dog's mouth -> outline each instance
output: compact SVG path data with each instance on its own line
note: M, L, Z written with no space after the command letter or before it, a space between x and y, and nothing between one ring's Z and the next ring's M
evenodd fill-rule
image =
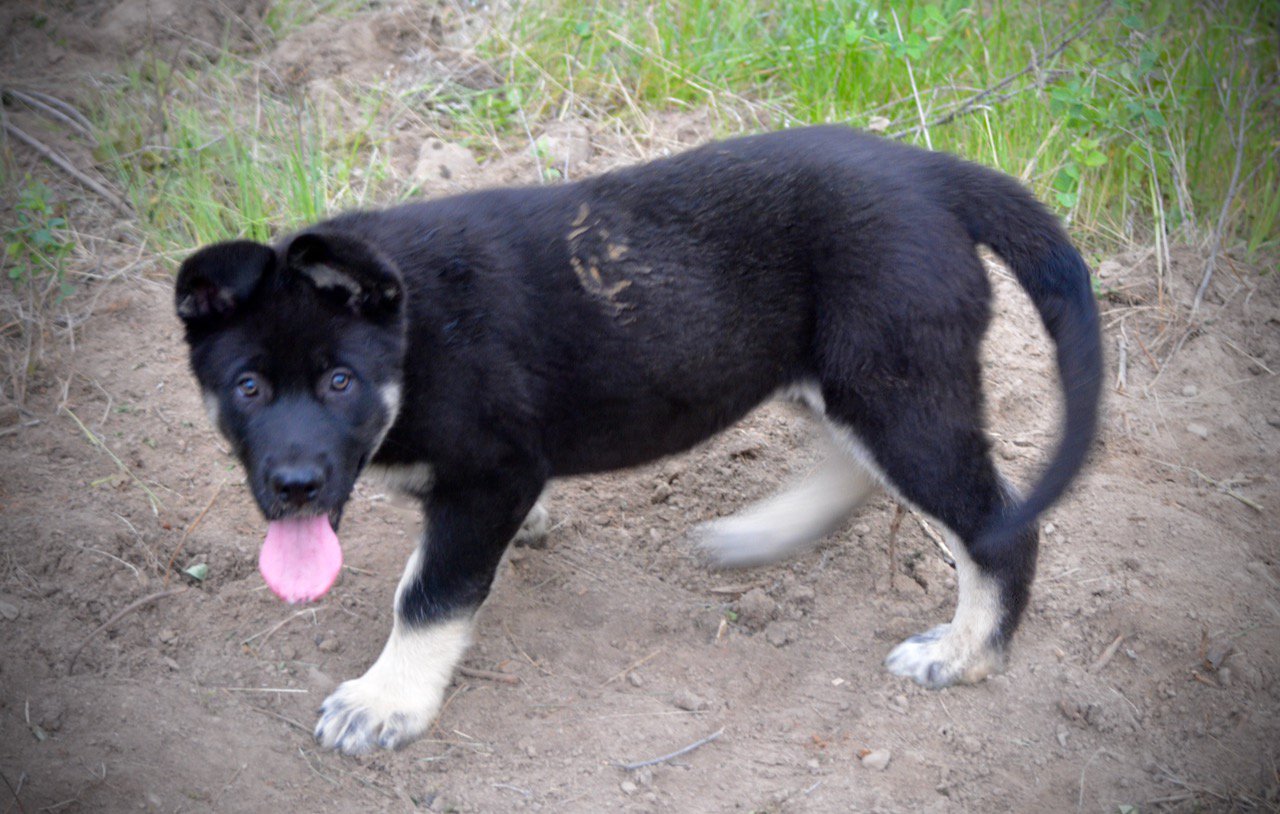
M306 517L289 517L270 521L259 559L259 570L270 589L279 597L289 603L312 601L324 595L335 582L343 563L343 554L331 517L325 513Z

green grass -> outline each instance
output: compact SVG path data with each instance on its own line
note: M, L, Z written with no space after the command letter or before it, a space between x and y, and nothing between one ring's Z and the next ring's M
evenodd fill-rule
M838 120L972 158L1022 178L1065 216L1077 237L1098 252L1170 237L1199 242L1220 227L1224 243L1253 257L1280 249L1280 188L1276 38L1269 33L1278 13L1266 0L1196 4L1166 0L1112 4L959 0L895 3L872 0L689 0L677 3L588 0L539 0L497 19L478 49L506 78L501 87L477 90L432 81L429 92L354 89L358 125L293 95L268 91L252 63L230 55L217 65L177 69L153 60L103 92L100 160L115 168L159 247L175 250L234 235L260 239L347 207L402 197L413 190L393 188L387 161L388 111L410 109L434 128L475 149L526 150L540 122L573 115L642 134L650 117L672 110L709 110L723 134ZM277 37L320 14L348 14L364 6L360 0L294 0L274 5L267 23Z
M362 121L357 127L328 129L343 118L302 98L270 93L251 81L250 67L233 63L187 73L154 63L126 77L105 95L97 118L103 125L97 159L115 168L148 232L164 250L186 249L202 243L233 237L266 240L283 230L319 220L337 209L363 205L387 177L386 161L370 131L379 101L373 96L360 105Z
M1043 3L1035 6L1010 0L897 3L854 0L637 2L633 0L548 0L526 5L482 47L508 77L504 98L516 100L527 120L569 115L629 119L663 109L687 107L717 110L724 131L831 121L876 127L916 143L959 153L1022 177L1069 218L1078 234L1100 247L1150 240L1152 232L1186 228L1189 239L1216 226L1230 183L1238 146L1244 168L1223 225L1226 238L1241 241L1250 254L1277 248L1280 176L1275 159L1278 107L1275 84L1246 93L1253 75L1263 85L1280 72L1273 34L1276 6L1266 2ZM1242 113L1247 123L1238 141L1233 130Z

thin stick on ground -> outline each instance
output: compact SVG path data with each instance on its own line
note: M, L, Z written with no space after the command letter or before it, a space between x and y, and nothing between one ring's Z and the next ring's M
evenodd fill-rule
M1089 672L1094 673L1100 672L1112 659L1126 637L1122 634L1117 636L1093 663L1088 669Z
M947 565L954 569L956 566L954 554L941 534L935 530L919 512L911 508L911 513L918 523L924 533L933 543L938 550L942 558Z
M7 96L31 108L63 123L90 139L95 140L91 128L82 122L82 117L78 120L63 109L54 106L26 93L10 88L0 89L0 96ZM69 105L62 103L64 108L71 109Z
M202 521L214 504L226 482L224 479L218 484L205 507L188 526L181 536L168 561L164 576L164 586L168 585L174 563L189 536Z
M241 641L241 645L246 647L255 640L260 638L263 640L257 644L259 648L264 645L267 639L286 624L293 620L308 614L312 614L314 623L314 615L317 611L325 609L322 606L317 608L306 608L295 612L270 627L251 636Z
M656 758L632 763L616 763L619 767L629 771L669 761L684 755L718 738L725 732L723 727L709 735L674 752Z
M153 514L158 515L159 509L163 504L151 489L144 484L137 476L112 450L87 427L69 407L64 406L60 408L76 423L91 444L100 448L108 455L121 471L125 474L137 485L142 489L149 499Z
M602 687L622 678L628 673L651 660L660 654L663 650L659 649L646 656L634 662L602 683Z
M516 685L520 683L520 678L515 675L461 666L458 669L459 674L472 678L494 681L511 685Z
M1232 134L1236 149L1232 174L1228 187L1212 237L1209 256L1204 274L1195 294L1189 315L1193 321L1202 302L1215 270L1217 258L1229 216L1231 206L1237 193L1246 137L1246 118L1252 107L1254 94L1257 88L1257 72L1252 75L1240 104L1239 119Z
M147 595L131 603L119 611L85 637L72 653L69 660L67 671L68 675L72 674L79 655L87 644L99 634L119 621L129 614L149 604L163 598L185 592L188 588L184 587L160 591Z
M252 710L277 719L308 735L312 735L312 730L300 723L288 717L270 710L258 707L250 706Z
M902 504L898 503L895 509L895 514L890 527L888 543L889 563L889 586L891 591L895 589L896 559L896 540L905 510Z
M1213 486L1221 492L1237 500L1246 506L1259 513L1265 513L1264 507L1251 499L1237 492L1228 484L1217 480L1207 475L1195 467L1171 463L1159 459L1147 457L1148 460L1163 466L1188 472L1194 475L1207 484Z
M28 134L10 122L4 121L5 132L22 142L35 151L52 164L65 172L91 191L96 193L113 206L118 212L127 217L133 217L132 208L105 186L73 165L70 161L34 137Z
M18 792L3 773L0 773L0 777L13 797L20 814L26 814L26 809L19 796Z
M1080 38L1109 11L1113 3L1105 2L1091 17L1062 39L1041 58L1033 60L1022 69L966 99L950 112L918 125L889 134L888 138L899 139L922 131L927 134L927 128L945 124L976 109L981 102L1009 85L1021 77L1036 70L1057 57L1073 42Z
M926 147L932 151L933 147L928 124L914 74L911 60L908 56L905 60L909 80L920 121L918 131L922 133L925 139ZM905 43L898 17L895 10L891 9L891 13L899 41Z
M60 98L32 89L17 91L9 87L6 92L15 93L36 100L59 110L68 117L76 121L85 133L92 135L93 125L78 109Z

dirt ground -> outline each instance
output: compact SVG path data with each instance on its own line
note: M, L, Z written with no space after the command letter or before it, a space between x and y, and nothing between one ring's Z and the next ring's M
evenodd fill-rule
M555 483L549 497L554 526L545 547L510 550L463 664L510 680L458 676L430 736L400 751L354 760L319 751L309 735L319 703L337 682L360 674L383 646L395 582L419 529L416 509L369 483L359 484L344 521L347 568L324 600L299 610L266 592L255 566L264 527L233 458L203 416L171 307L169 260L91 287L91 315L32 378L24 407L0 404L0 811L672 811L687 812L1280 810L1280 466L1280 283L1225 257L1205 302L1202 325L1171 354L1205 262L1201 252L1177 250L1162 273L1152 252L1137 251L1100 264L1110 369L1102 436L1087 477L1047 516L1036 590L1006 673L980 685L930 692L888 674L880 663L896 641L950 618L956 580L914 518L906 516L891 560L887 541L896 506L882 495L813 551L781 565L728 574L707 571L683 536L693 523L729 513L817 465L819 454L803 417L772 404L692 453L637 470ZM1030 306L1007 274L992 267L998 312L987 346L991 427L1000 466L1025 485L1053 446L1057 395L1050 351ZM86 30L53 37L29 24L32 7L8 6L0 28L9 80L68 95L89 71L126 63L140 24L170 32L177 3L66 3ZM384 50L381 69L367 48L351 50L373 77L410 64L402 41L377 34L396 11L376 10L318 33L352 30ZM119 268L140 258L127 224L98 212L99 230L77 262ZM585 172L624 160L615 137L572 122L557 131ZM457 188L533 179L521 157L497 158L445 174ZM664 122L661 143L697 143L707 131L695 115ZM617 764L662 756L719 731L719 738L675 759L630 772ZM211 3L200 6L253 21L254 4ZM887 767L863 765L865 750L889 750ZM203 562L208 575L199 583L180 572ZM472 64L442 47L437 64ZM31 172L50 172L14 146Z

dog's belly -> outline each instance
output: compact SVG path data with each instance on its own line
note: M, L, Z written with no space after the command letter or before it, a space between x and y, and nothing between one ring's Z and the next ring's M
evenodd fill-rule
M732 425L786 383L766 374L751 376L723 377L708 373L695 383L696 376L672 382L652 383L634 382L623 393L583 394L566 402L561 410L550 416L545 426L544 448L555 476L613 470L640 465L668 455L683 452Z

